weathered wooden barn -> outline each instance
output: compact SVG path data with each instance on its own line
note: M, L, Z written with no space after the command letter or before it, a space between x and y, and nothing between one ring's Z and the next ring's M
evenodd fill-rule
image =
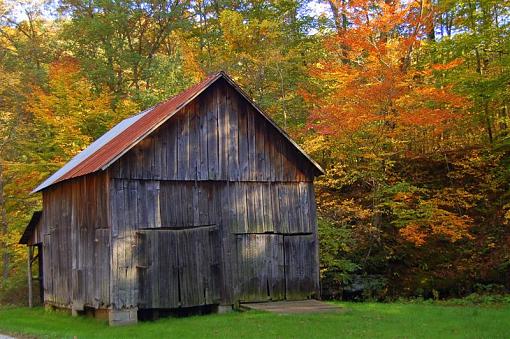
M140 311L184 308L208 305L231 308L243 302L311 298L319 296L319 271L316 211L313 184L314 177L323 173L322 169L282 130L259 109L228 75L220 72L172 98L121 122L79 154L34 190L43 194L43 212L28 226L21 243L38 247L41 254L44 298L44 304L72 309L75 314L85 310L108 314L111 324L136 321Z

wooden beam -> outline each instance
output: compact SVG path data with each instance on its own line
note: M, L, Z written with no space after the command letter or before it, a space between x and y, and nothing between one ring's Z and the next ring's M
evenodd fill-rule
M32 288L32 246L28 246L28 250L27 271L28 293L28 304L29 308L32 308L33 304L32 300L33 298L32 293L33 295Z

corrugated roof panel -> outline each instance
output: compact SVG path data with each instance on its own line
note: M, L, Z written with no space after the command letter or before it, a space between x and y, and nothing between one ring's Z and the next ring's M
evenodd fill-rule
M124 131L130 126L140 119L146 114L150 112L153 108L150 108L136 115L123 120L99 138L92 143L86 148L71 159L71 160L49 177L31 192L36 192L50 186L64 176L76 166L100 149Z

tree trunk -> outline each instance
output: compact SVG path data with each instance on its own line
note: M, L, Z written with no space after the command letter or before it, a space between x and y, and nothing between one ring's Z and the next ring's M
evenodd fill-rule
M329 5L332 13L335 26L337 33L341 32L343 28L342 17L339 6L337 4L337 0L328 0Z
M7 246L7 244L4 239L7 235L8 229L7 216L5 200L4 189L4 179L3 164L0 158L0 238L0 248L2 251L2 282L5 282L8 277L9 273L10 255Z
M435 11L434 6L432 0L424 0L423 3L423 11L425 16L426 22L426 29L427 39L431 41L435 41Z

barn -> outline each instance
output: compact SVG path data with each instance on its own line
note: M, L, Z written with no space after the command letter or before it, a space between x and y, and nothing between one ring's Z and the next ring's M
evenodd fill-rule
M319 297L319 267L316 211L313 182L324 171L294 141L256 106L242 89L225 72L219 72L172 98L119 123L37 187L33 192L42 192L43 210L35 213L20 241L31 248L29 264L38 257L40 264L39 278L45 306L71 309L74 314L86 312L107 316L111 324L133 323L144 314L166 310L187 310L199 307L222 311L237 307L242 303L281 300L296 300Z

